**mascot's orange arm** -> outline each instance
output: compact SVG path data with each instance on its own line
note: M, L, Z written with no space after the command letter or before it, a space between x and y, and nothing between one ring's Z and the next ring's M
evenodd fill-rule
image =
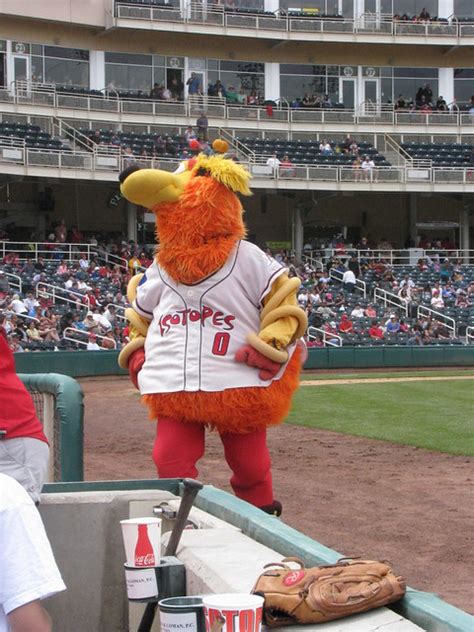
M288 346L294 337L300 326L301 320L293 316L285 316L278 319L274 322L262 328L257 336L266 343L278 349L283 349ZM269 293L265 297L263 301L264 306L267 305L272 298L288 281L288 276L285 273L276 279L273 284ZM297 294L298 288L295 289L278 303L278 306L287 306L298 307ZM305 317L303 310L301 310L304 319Z

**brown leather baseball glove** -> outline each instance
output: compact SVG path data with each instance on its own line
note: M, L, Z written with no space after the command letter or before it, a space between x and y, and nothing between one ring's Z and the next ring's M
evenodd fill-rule
M270 627L293 624L320 623L351 615L382 606L397 601L405 595L406 587L404 578L395 576L389 565L385 562L344 558L332 565L307 568L299 558L283 558L282 563L267 564L264 572L258 579L252 592L264 596L264 622ZM287 562L295 562L300 568L290 567Z

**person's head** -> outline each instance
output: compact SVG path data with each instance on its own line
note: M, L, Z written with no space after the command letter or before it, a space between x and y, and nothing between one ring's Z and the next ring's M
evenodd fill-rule
M375 319L374 318L371 322L371 326L374 327L378 326L378 321Z

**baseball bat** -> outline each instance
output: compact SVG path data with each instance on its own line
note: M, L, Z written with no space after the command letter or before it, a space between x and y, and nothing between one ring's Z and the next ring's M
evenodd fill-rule
M184 478L182 483L184 488L178 512L176 518L165 552L165 556L174 556L176 552L191 509L198 492L203 488L203 484L196 480L188 478ZM150 632L156 614L157 602L151 602L147 604L137 632Z

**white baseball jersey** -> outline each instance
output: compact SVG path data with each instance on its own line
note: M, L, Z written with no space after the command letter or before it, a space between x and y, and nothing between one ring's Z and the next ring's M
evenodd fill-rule
M268 256L256 246L246 241L240 241L236 245L223 267L209 277L194 285L186 285L176 282L155 262L148 268L137 289L137 296L133 306L137 313L151 321L145 344L146 361L138 375L140 393L145 394L184 391L219 391L230 388L245 387L266 387L272 382L259 379L257 369L235 361L234 356L237 350L246 343L246 335L250 332L258 332L260 327L260 314L263 299L268 293L274 280L286 271L278 262ZM279 379L285 368L284 364L274 379ZM291 358L295 345L291 345L288 350Z

